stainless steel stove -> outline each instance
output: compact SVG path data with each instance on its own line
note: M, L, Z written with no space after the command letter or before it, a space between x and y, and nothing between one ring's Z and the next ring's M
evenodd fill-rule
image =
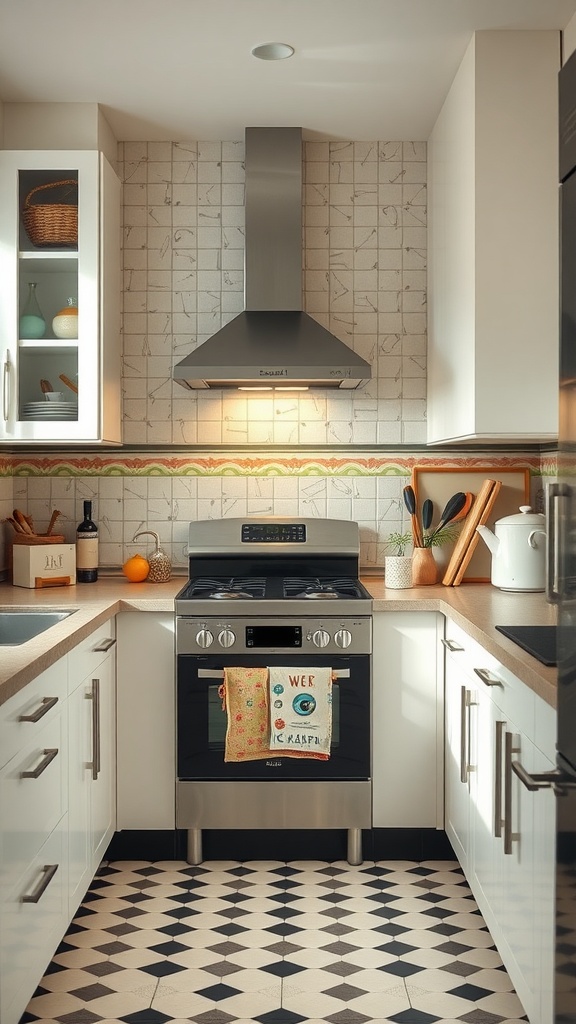
M357 524L349 521L270 517L195 522L189 525L189 579L176 598L177 710L177 825L188 830L189 859L196 864L201 858L201 829L347 828L349 862L361 861L361 829L371 826L370 712L371 702L371 597L359 580L359 533ZM331 666L333 679L333 727L331 751L328 760L298 759L281 755L237 764L224 762L226 722L217 693L226 667L290 667Z

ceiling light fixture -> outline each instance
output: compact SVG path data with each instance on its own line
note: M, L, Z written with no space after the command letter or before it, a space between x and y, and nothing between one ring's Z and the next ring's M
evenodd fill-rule
M291 57L294 53L294 48L288 44L277 42L272 42L257 46L251 50L252 55L259 59L270 61L282 60Z

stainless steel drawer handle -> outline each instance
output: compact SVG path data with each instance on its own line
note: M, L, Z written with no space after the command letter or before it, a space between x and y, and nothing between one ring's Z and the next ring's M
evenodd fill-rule
M40 721L48 712L58 702L59 698L57 697L44 697L39 707L33 713L26 715L20 715L18 720L21 722L30 722L34 723Z
M108 638L101 641L98 646L93 649L94 652L106 652L110 650L116 643L116 638Z
M21 902L34 904L38 903L44 893L58 870L59 864L52 865L45 865L42 869L43 874L37 886L32 893L21 896Z
M95 677L92 681L92 687L90 692L86 693L86 699L92 700L92 761L87 764L87 767L91 769L93 780L97 780L101 769L101 745L100 722L100 680Z
M520 753L520 748L514 745L514 736L509 732L505 732L505 739L504 793L504 854L509 855L513 853L512 843L520 839L520 833L513 833L512 820L513 810L512 806L513 790L512 786L513 764L513 754Z
M441 638L441 642L445 648L451 652L465 651L465 648L460 645L455 641L448 639Z
M224 679L224 670L220 669L205 669L199 668L197 674L197 678L214 679ZM340 670L333 670L333 678L341 679L342 678L350 678L350 669L342 669Z
M492 674L489 670L480 668L474 668L474 672L482 681L486 686L503 686L503 682L496 676Z
M30 771L24 771L20 772L20 778L35 779L39 778L58 754L59 752L58 748L43 749L43 757L41 761L35 769Z
M535 791L546 788L551 788L559 781L560 775L557 771L541 773L529 773L518 760L512 763L512 770L520 780L523 785L530 791Z
M493 826L495 838L501 838L503 821L502 818L502 774L503 760L502 753L504 730L505 732L506 722L498 719L495 723L495 749L494 772L494 821Z

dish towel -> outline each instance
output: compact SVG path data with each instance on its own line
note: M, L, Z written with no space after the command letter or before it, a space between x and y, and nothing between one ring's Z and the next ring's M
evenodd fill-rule
M286 749L276 746L273 753L270 747L270 721L268 700L269 688L269 668L230 667L224 669L224 681L219 690L223 710L227 715L227 723L224 758L224 762L240 762L277 757L280 751L286 756L294 758L309 758L327 760L329 754L318 752L318 748L310 749Z
M223 710L227 711L227 725L224 761L245 761L269 757L268 668L231 667L224 669L224 682L219 691L222 701Z
M269 699L271 720L270 737L270 747L272 751L298 751L310 756L329 757L332 731L332 669L328 667L295 668L287 667L270 667L269 672Z

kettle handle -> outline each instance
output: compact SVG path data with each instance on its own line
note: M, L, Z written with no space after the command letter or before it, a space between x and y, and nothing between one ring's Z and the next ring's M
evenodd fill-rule
M539 529L534 530L530 531L528 538L528 543L531 548L537 549L537 542L534 538L538 535L546 536L546 531Z

